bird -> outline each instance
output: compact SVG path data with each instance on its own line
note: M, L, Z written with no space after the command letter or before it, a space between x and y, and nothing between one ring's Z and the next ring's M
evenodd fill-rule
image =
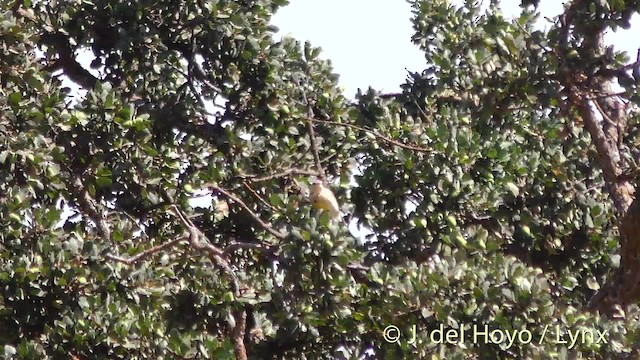
M314 208L323 210L328 211L331 219L337 219L340 215L340 208L336 198L332 191L327 187L320 180L316 180L311 183L309 190L310 191L309 198L311 203Z

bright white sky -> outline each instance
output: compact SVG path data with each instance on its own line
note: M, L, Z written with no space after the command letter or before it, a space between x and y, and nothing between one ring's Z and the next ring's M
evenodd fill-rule
M424 58L419 49L410 42L413 31L410 21L412 16L410 4L403 0L290 0L290 4L282 9L271 20L280 30L276 38L288 34L302 41L309 40L313 46L321 46L323 51L321 56L332 61L336 73L340 75L340 83L345 89L345 96L351 98L360 87L364 92L370 85L377 90L388 92L396 92L404 81L407 73L405 68L412 71L422 71L426 66ZM607 34L606 42L615 44L617 49L628 51L631 60L635 60L635 55L640 43L639 37L635 36L628 30ZM548 28L549 24L543 17L552 18L562 12L564 0L541 0L539 8L541 15L538 25L542 28ZM505 16L512 17L521 14L520 0L503 0L501 7ZM640 30L640 22L637 15L632 20L632 29ZM453 0L454 4L463 5L463 0ZM489 0L484 0L485 5L489 5Z

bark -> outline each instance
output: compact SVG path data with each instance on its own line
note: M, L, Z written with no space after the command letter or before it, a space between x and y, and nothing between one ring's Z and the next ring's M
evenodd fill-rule
M611 76L604 76L588 69L577 69L573 68L563 71L559 79L567 92L569 105L578 112L580 119L590 134L598 155L598 161L603 173L605 181L619 220L621 265L615 270L598 294L590 301L589 309L611 314L618 304L623 307L640 299L640 202L634 199L635 186L624 175L625 166L620 155L620 145L626 131L627 120L626 105L616 96L598 96L594 98L592 94L600 95L613 94L611 87L612 82L615 78ZM606 51L603 40L604 32L606 28L605 24L586 23L583 16L586 11L587 2L574 0L561 18L561 33L563 37L557 51L559 55L568 54L571 37L582 39L581 49L583 54L587 54L593 59L602 58Z
M247 360L247 353L244 341L244 339L246 328L246 314L245 310L238 310L234 312L234 316L236 324L231 333L231 338L233 345L236 360Z

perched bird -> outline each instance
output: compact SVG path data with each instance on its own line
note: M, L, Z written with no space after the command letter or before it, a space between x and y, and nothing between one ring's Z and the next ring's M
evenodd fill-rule
M321 180L316 180L311 184L309 189L310 193L309 198L311 203L314 208L323 210L328 211L331 219L337 219L340 215L340 208L338 203L334 195L330 189L324 186Z

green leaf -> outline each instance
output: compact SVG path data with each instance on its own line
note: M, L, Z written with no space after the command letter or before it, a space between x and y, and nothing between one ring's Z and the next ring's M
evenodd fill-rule
M22 94L18 92L14 92L10 94L8 98L10 104L14 105L15 107L22 99Z

